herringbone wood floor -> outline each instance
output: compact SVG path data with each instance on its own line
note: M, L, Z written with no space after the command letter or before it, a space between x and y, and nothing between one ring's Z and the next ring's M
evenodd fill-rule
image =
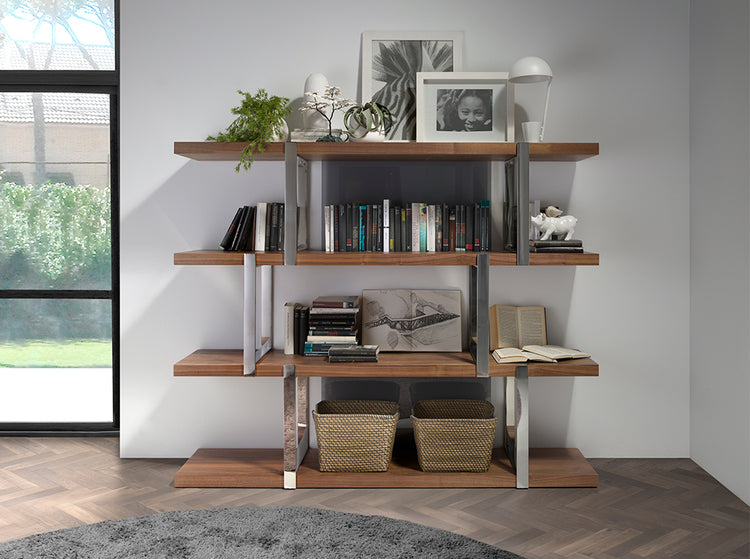
M747 559L750 555L750 509L689 459L599 459L590 461L601 477L598 489L454 489L332 490L174 489L171 478L184 460L119 459L118 439L80 438L1 438L0 443L0 541L110 519L175 510L229 507L295 505L386 516L404 519L460 533L533 559L538 558L654 558Z

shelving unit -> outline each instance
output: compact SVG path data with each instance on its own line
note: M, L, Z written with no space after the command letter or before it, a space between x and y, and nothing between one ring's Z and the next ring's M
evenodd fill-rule
M577 449L528 449L528 377L598 377L598 364L590 358L557 363L498 364L489 358L489 267L494 266L540 265L565 266L599 265L599 254L530 254L522 242L519 251L407 253L297 251L296 220L285 220L285 251L281 252L251 253L199 250L174 253L174 265L244 266L245 282L245 341L243 350L198 350L174 364L174 376L264 376L284 379L284 449L199 449L175 475L175 487L548 487L593 487L599 482L596 473ZM254 324L262 273L282 265L311 266L466 266L470 271L471 350L458 353L382 353L377 363L328 363L324 357L302 357L271 349L271 337L262 337ZM309 416L308 379L312 377L505 377L506 392L516 400L515 418L504 412L505 448L496 448L489 473L423 473L418 467L410 445L395 450L391 467L384 473L319 473L316 450L309 448ZM298 184L310 161L503 161L514 165L518 210L518 238L524 238L528 220L528 168L530 161L580 161L599 154L597 143L273 143L254 155L255 161L284 161L286 174L284 199L287 209L298 207ZM175 142L174 153L197 161L237 161L247 143Z

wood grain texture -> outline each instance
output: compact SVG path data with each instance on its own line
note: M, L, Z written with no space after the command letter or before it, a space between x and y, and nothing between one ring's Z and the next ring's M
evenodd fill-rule
M499 488L385 489L202 489L174 488L173 479L185 459L120 459L118 438L37 438L0 438L0 541L107 520L168 511L228 507L307 506L353 513L383 515L456 532L521 555L527 559L746 559L750 554L750 508L689 459L588 459L599 475L599 488L539 489L520 490Z
M240 266L244 265L244 258L245 252L237 251L209 250L196 250L174 253L174 265L205 265ZM256 265L283 265L283 252L255 252Z
M417 142L341 143L301 142L296 144L298 156L310 161L344 160L453 160L476 161L506 161L516 156L517 144L510 142ZM174 142L174 153L191 159L203 161L238 161L247 144L242 142ZM598 143L531 143L530 148L530 158L534 160L555 161L579 161L596 155L600 152ZM265 152L255 152L254 157L257 161L284 161L285 144L280 142L267 143Z
M173 376L194 376L217 377L226 376L235 377L250 376L244 374L243 350L237 349L199 349L182 359L173 366ZM281 367L273 366L260 367L256 364L255 376L267 376L282 377L283 373ZM266 342L268 338L263 338L262 343Z

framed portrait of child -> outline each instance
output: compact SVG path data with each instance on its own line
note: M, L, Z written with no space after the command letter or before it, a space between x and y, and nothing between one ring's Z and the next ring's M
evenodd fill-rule
M417 141L448 142L514 142L514 102L513 89L508 80L508 72L417 72Z

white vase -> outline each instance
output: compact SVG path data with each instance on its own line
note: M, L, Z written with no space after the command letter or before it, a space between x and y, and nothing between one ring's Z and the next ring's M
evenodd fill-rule
M271 141L276 142L282 142L286 141L289 133L289 129L287 124L285 120L282 120L282 125L278 132L272 137Z

